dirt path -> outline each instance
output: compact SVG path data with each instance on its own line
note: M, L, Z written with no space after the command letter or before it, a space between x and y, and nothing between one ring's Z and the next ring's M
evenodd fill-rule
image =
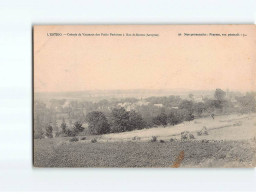
M142 141L151 139L152 136L156 136L160 139L169 139L172 137L179 139L180 133L184 131L188 131L192 133L196 136L196 132L201 130L205 126L210 133L206 136L195 137L201 139L209 139L218 140L222 139L233 140L248 139L252 138L256 135L255 131L256 123L256 115L225 115L223 116L216 116L214 120L211 117L196 119L193 121L187 122L174 126L162 127L132 131L130 132L119 133L103 135L101 138L104 140L113 141L123 141L136 139Z

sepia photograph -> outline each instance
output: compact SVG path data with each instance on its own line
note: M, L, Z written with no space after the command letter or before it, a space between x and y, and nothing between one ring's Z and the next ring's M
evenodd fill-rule
M254 168L256 163L256 25L33 25L33 167L129 168Z

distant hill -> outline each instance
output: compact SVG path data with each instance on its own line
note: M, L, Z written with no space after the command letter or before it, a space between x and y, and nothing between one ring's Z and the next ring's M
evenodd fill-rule
M35 99L74 99L78 100L97 101L104 99L113 99L111 98L119 99L131 97L141 99L141 98L145 98L153 96L169 96L173 95L175 96L179 96L182 98L186 98L189 94L193 94L195 96L213 97L214 91L206 90L200 90L178 89L157 89L159 90L151 89L132 89L130 90L93 90L87 91L65 92L45 92L35 93Z

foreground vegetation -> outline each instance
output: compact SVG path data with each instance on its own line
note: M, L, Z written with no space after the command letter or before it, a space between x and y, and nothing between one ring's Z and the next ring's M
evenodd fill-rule
M174 140L164 141L158 140L147 142L139 142L135 141L125 142L93 142L84 142L80 140L76 142L69 142L64 140L68 138L55 138L51 139L47 139L35 140L34 145L34 166L39 167L173 167L182 152L184 156L177 167L253 167L253 162L255 154L255 141L210 141L200 140L202 141L192 140L182 141Z

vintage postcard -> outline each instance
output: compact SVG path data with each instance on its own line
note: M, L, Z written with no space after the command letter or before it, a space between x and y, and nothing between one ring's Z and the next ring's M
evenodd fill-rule
M35 25L33 29L33 161L35 167L140 167L199 168L218 167L225 168L242 167L246 168L255 167L256 159L256 25L48 25Z

